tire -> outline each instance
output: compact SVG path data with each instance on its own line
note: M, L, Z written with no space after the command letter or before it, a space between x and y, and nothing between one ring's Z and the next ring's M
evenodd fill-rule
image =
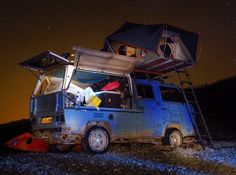
M183 140L181 132L177 130L170 130L168 131L167 132L167 133L165 137L166 142L164 143L166 143L172 147L179 147L183 144Z
M61 152L69 152L71 150L72 146L73 145L60 144L58 145L56 145L56 149Z
M87 132L83 140L83 144L82 144L85 151L94 154L100 154L105 153L108 149L110 142L110 140L108 132L102 127L96 126L92 126Z

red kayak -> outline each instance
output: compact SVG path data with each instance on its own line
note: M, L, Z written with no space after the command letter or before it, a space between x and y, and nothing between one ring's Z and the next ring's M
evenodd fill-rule
M116 89L120 87L120 83L116 81L112 81L114 82L111 82L104 86L101 90L106 91L110 91Z
M30 133L25 133L23 134L18 136L6 142L5 145L8 148L10 148L23 151L34 152L47 152L49 146L43 140L35 138L34 139Z

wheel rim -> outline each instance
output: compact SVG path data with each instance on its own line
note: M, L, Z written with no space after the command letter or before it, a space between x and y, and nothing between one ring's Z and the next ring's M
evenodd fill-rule
M182 140L180 134L177 132L172 132L170 135L170 145L173 146L180 146L182 144Z
M107 133L103 130L99 129L95 129L90 132L89 137L88 139L90 148L94 151L100 152L105 150L107 148L108 144L108 137Z

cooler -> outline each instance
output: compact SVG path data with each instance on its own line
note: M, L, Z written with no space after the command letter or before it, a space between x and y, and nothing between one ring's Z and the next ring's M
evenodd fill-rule
M94 92L96 93L94 94L102 100L101 105L100 103L99 107L117 108L121 108L121 93L116 91L102 91L98 92Z

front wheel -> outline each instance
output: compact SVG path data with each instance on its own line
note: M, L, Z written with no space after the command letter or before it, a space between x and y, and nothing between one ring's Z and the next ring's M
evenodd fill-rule
M88 151L93 154L98 154L105 153L108 149L110 141L108 132L102 127L97 126L93 126L88 130L86 134L83 142L83 146L86 152L87 151Z

